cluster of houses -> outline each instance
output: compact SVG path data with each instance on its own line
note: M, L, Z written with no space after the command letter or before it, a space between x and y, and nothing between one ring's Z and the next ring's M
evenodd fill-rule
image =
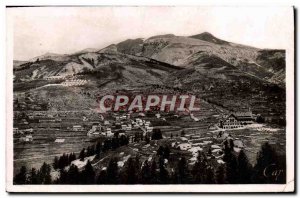
M63 80L69 77L67 76L47 76L43 78L46 80Z
M112 132L111 127L107 125L111 124L109 122L105 122L103 126L100 123L96 122L95 124L94 122L90 130L88 131L87 135L90 136L98 136L102 135L101 136L111 137L115 134L113 133Z
M17 128L13 128L13 133L14 137L18 139L20 143L21 142L32 142L33 140L33 135L32 137L33 132L33 129L32 128L24 129L20 129L16 127Z
M38 102L32 99L32 97L28 95L23 95L25 96L14 97L13 104L14 111L15 110L32 110L37 111L46 110L48 105L47 103L42 102Z
M145 132L151 132L153 131L153 127L149 125L151 125L151 122L149 121L144 120L140 118L136 118L134 122L133 120L132 123L135 129L136 128L140 128Z
M88 81L87 80L77 79L70 79L72 80L67 80L61 83L62 86L68 86L66 87L73 86L81 86L87 84Z
M153 131L153 127L149 126L151 125L151 122L140 118L136 118L130 122L125 122L130 120L130 115L128 112L128 114L120 116L116 116L116 125L121 125L121 129L125 131L131 131L132 129L136 129L140 128L145 132L151 132ZM143 117L146 116L142 113L138 114Z
M86 135L91 136L101 136L110 137L114 135L113 131L112 133L112 128L114 128L114 130L119 132L119 136L120 135L139 129L143 131L144 133L151 132L153 131L153 127L151 126L151 122L140 118L135 118L134 120L130 119L130 114L125 114L127 115L116 115L115 117L115 121L111 121L114 123L111 123L107 120L103 120L103 124L98 123L94 123L91 128Z

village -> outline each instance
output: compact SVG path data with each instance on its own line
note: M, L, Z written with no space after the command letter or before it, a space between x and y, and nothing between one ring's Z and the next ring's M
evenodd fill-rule
M154 158L160 146L168 146L171 150L171 156L181 155L185 156L188 160L189 165L193 165L197 160L197 156L200 151L205 153L215 166L218 164L224 164L223 157L224 141L232 140L234 144L234 149L236 153L242 149L246 150L250 157L250 161L254 163L256 158L256 154L263 142L278 143L284 153L285 135L284 129L269 127L263 123L263 119L258 115L253 114L250 109L243 112L229 112L225 113L207 103L203 102L201 109L198 113L146 112L142 113L136 112L113 112L102 114L96 112L92 110L82 111L38 111L34 110L18 111L14 111L14 127L13 132L14 136L15 164L14 168L17 170L23 165L30 167L39 167L43 162L52 163L53 157L61 155L65 153L74 153L78 155L82 148L86 148L98 142L103 142L116 136L128 138L128 146L123 146L121 152L113 151L97 161L88 156L84 161L73 161L76 165L82 168L89 160L94 160L93 163L99 170L105 169L108 163L108 156L119 158L120 169L130 156L140 155L143 160ZM25 107L34 101L30 101L31 96L24 94L24 101ZM151 141L153 133L159 131L161 134L161 139ZM16 103L20 104L20 98Z

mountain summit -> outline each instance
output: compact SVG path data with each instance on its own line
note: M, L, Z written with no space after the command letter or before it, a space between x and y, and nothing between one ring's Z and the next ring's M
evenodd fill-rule
M193 38L209 42L222 45L229 44L229 42L225 41L215 37L215 36L208 32L203 32L203 33L195 35L190 36L190 38Z

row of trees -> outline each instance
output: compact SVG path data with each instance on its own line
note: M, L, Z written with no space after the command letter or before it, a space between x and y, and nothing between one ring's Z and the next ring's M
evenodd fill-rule
M80 171L75 165L71 165L68 170L60 169L60 176L52 182L50 173L51 167L44 163L40 170L33 169L27 174L26 167L22 167L19 173L15 177L14 182L17 184L108 184L216 184L240 184L263 183L285 183L285 172L286 168L284 158L280 157L267 142L265 143L258 154L255 166L251 165L245 152L242 150L238 153L234 152L232 140L224 142L224 155L222 159L226 163L215 165L215 160L211 160L204 152L199 152L195 163L191 166L184 156L174 156L170 157L170 150L168 146L160 146L155 157L151 161L145 160L142 163L139 156L129 158L122 169L118 165L118 160L114 158L110 159L107 167L99 171L95 171L90 161L88 161L85 167Z
M51 165L47 164L48 163L43 163L43 164L39 170L37 170L34 168L32 168L28 173L26 166L22 166L19 173L15 175L14 179L13 180L14 184L50 184L52 183L51 170Z
M70 165L72 161L76 160L76 156L75 153L65 154L65 152L62 156L58 157L57 156L54 158L53 167L55 169L61 169L65 168L65 167Z

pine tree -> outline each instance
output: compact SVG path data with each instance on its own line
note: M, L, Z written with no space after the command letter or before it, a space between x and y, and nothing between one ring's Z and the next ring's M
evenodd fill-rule
M155 159L153 159L151 165L150 169L151 173L151 184L156 184L158 179L157 178L157 165Z
M185 133L183 129L181 132L181 137L184 137L185 135Z
M60 169L59 172L59 174L60 172L59 177L57 182L60 184L69 184L68 179L68 174L65 169Z
M257 156L257 161L255 166L254 167L254 171L253 182L256 183L284 183L286 182L285 175L286 166L285 161L285 157L283 157L283 159L280 158L271 146L267 143L263 144ZM266 176L265 172L266 168L272 168L272 167L278 170L283 170L283 171L281 175L275 176L271 174L267 174Z
M96 158L99 159L100 157L101 147L101 143L99 142L97 142L95 150Z
M224 165L220 165L217 170L216 173L216 183L219 184L223 184L227 183L225 181L225 172Z
M68 172L68 180L67 178L68 184L79 184L81 182L80 179L80 174L77 166L73 164L72 164L69 169Z
M13 180L14 182L14 184L26 184L27 182L27 170L26 166L22 166L20 169L20 172L15 176Z
M238 183L238 174L237 170L238 168L237 159L233 151L229 150L230 151L225 152L223 161L224 160L226 164L226 182L228 182L230 184L234 184Z
M162 133L160 129L155 128L152 133L152 138L150 139L154 140L157 140L162 139Z
M52 183L51 172L51 166L44 162L40 169L38 174L39 178L39 180L40 180L42 184L50 184Z
M108 184L107 173L107 171L105 170L101 170L97 178L97 179L96 183L99 184Z
M146 161L144 162L141 170L141 183L144 184L150 184L151 182L151 171L148 160L144 160Z
M91 163L89 159L87 163L88 164L86 164L82 173L82 177L84 185L85 184L93 184L95 180L95 172Z
M53 164L53 167L55 170L59 168L59 158L56 156L55 156Z
M206 174L207 164L207 159L204 153L199 151L198 153L197 160L194 165L192 169L192 172L194 183L198 184L202 184L205 183L206 178L205 177L207 173Z
M40 183L37 172L35 168L32 168L30 173L29 182L31 184L39 184Z
M238 183L241 184L247 184L251 183L251 178L253 174L252 169L253 169L252 166L249 161L248 158L243 150L241 150L238 156Z
M91 156L91 149L89 145L87 148L86 156L88 157Z
M157 151L157 155L162 156L164 151L164 148L161 146L160 146Z
M126 184L136 184L138 180L138 170L136 165L136 161L131 157L130 157L127 162L125 167L123 179L123 183Z
M115 159L111 159L107 168L107 184L118 184L119 182L119 176L118 169L117 160Z
M212 166L209 166L207 167L205 173L206 171L205 178L205 182L203 183L208 184L213 184L215 183L215 179L214 179L215 177L214 170Z
M164 149L163 156L165 159L169 159L170 153L170 148L167 146L165 146Z
M169 175L167 170L165 166L164 159L162 156L159 159L159 180L161 184L167 184L169 181Z
M84 161L85 155L85 149L83 148L80 153L79 156L80 161Z

